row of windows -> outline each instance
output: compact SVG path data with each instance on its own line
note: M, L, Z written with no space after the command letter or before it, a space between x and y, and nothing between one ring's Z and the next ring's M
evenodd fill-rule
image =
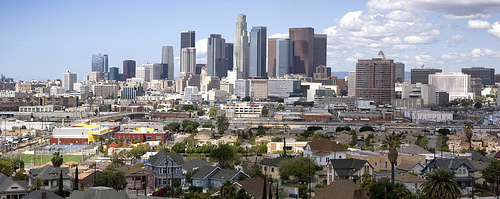
M130 141L141 140L139 136L138 135L136 139L136 136L118 136L118 139L121 141L126 141L124 140ZM153 141L152 138L152 136L146 136L146 141ZM157 141L161 141L162 139L162 137L160 136L156 136L155 139Z

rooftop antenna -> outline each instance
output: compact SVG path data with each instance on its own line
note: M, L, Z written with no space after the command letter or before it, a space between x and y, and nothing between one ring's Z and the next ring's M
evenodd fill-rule
M421 68L424 68L424 64L422 64Z

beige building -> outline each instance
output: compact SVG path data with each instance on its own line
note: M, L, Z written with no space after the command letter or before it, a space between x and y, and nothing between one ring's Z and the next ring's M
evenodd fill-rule
M367 160L376 172L383 171L387 171L391 170L391 164L389 160L387 155L387 151L379 151L375 152L369 151L348 151L347 154L347 158L351 158L363 160ZM395 166L396 167L403 162L407 161L412 162L424 164L426 163L426 155L416 155L400 153L398 155L397 162Z
M295 153L302 153L303 151L303 147L307 145L307 142L288 142L288 140L287 139L286 145L287 151L291 150L292 151ZM284 142L269 142L267 145L267 153L271 154L278 151L283 151Z

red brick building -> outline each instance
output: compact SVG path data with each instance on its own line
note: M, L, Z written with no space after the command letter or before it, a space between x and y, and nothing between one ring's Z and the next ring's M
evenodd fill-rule
M118 142L137 142L156 141L160 141L164 144L169 137L170 135L171 134L167 131L147 131L150 129L142 128L141 127L140 131L120 131L115 133L114 135L114 139Z

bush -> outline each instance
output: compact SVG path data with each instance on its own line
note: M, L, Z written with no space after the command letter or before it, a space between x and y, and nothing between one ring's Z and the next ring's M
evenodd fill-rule
M374 132L375 131L373 127L371 126L362 126L359 130L359 132L370 131Z
M351 128L348 126L340 126L336 128L336 132L347 131L351 131Z
M283 138L279 137L275 137L270 140L273 142L283 142Z

